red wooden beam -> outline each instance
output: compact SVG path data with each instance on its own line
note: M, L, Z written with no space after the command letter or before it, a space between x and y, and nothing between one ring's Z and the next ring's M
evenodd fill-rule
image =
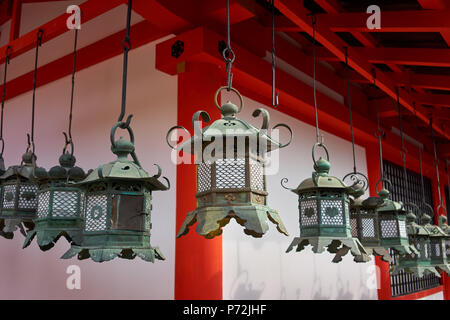
M446 94L442 94L420 93L415 93L411 95L420 103L430 105L444 107L442 106L450 107L450 95Z
M321 17L321 21L330 26L331 30L338 32L426 32L433 32L450 31L450 21L448 17L450 14L450 10L418 10L414 11L382 11L381 16L382 24L380 29L368 29L366 24L367 20L370 15L364 12L352 13L329 14Z
M449 1L441 0L418 0L419 4L425 9L439 10L450 9L448 2ZM441 35L449 46L450 46L450 32L448 31L444 31L440 33L442 34Z
M11 19L10 32L10 36L9 40L10 42L18 38L20 33L21 16L22 10L22 0L13 0L12 14Z
M405 65L431 66L436 67L450 67L450 49L422 48L391 48L382 47L378 48L357 48L353 49L361 56L364 56L370 63L393 63ZM328 61L340 61L340 58L325 48L318 48L317 53L318 59Z
M294 0L274 0L275 6L288 18L310 35L313 33L311 19L306 11L300 3ZM316 39L342 61L345 61L345 48L348 46L328 28L330 27L321 22L320 17L317 17L316 34ZM373 68L368 59L360 55L356 49L371 51L378 48L348 48L348 60L350 66L368 80L372 80L373 76L372 72ZM395 99L397 91L395 85L389 77L381 72L377 72L377 78L376 85L388 95ZM411 96L404 92L399 95L400 104L410 111L415 112ZM442 135L448 139L450 138L450 134L444 131L437 125L433 123L433 128L438 134ZM428 123L429 119L419 112L416 112L417 117L424 122Z
M10 19L11 19L12 9L12 1L10 0L0 1L0 25L2 25Z
M68 31L66 21L70 14L65 13L60 16L18 38L6 45L0 48L0 64L5 61L6 50L8 45L12 47L12 52L11 56L12 58L21 54L33 48L36 43L36 36L39 29L43 29L44 33L42 43L44 43ZM106 2L93 0L88 0L81 4L80 7L82 15L82 23L86 22L122 4L124 0L110 0Z
M86 68L118 55L123 52L122 42L125 32L121 31L105 38L95 43L78 50L77 53L77 59L76 72ZM70 54L38 68L38 72L37 87L44 85L71 74L72 70L72 62L73 56ZM132 49L137 48L151 41L152 41L169 34L160 30L147 21L143 21L131 27L130 38L132 45ZM12 80L7 83L6 100L11 99L32 89L33 81L33 72L29 72ZM3 85L0 85L0 93L3 89ZM11 61L12 66L15 61Z

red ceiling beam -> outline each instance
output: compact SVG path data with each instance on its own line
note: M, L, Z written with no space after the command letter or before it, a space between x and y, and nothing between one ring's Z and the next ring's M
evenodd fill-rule
M310 35L312 35L312 28L311 17L308 16L306 10L300 3L294 0L274 0L276 6L284 15ZM345 61L345 49L347 46L342 40L329 29L329 27L321 22L320 17L317 17L316 34L316 39L325 47L338 57L340 61ZM364 77L370 81L373 77L372 71L374 66L364 57L360 55L356 49L352 48L348 48L348 59L350 66ZM388 95L395 99L397 90L391 79L382 72L377 72L377 78L376 85ZM415 113L415 109L411 96L402 91L399 96L400 100L400 104L410 111ZM450 134L444 132L436 123L432 125L434 130L448 139L450 139ZM428 123L429 119L421 113L417 112L417 117L424 122ZM378 48L367 48L368 51L373 50ZM356 48L364 50L366 48Z
M450 107L450 96L447 94L441 94L421 93L415 93L411 95L419 102L423 104L444 107Z
M198 28L158 44L156 50L156 68L162 71L173 75L184 70L189 70L190 64L198 62L211 63L223 68L223 59L217 49L217 43L225 38L203 28ZM233 65L234 79L234 84L244 95L270 106L271 102L271 74L270 63L256 56L240 46L234 44L233 48L238 58ZM313 125L314 121L313 94L312 88L301 81L280 70L277 75L277 81L280 94L283 98L281 103L277 110ZM347 107L318 92L317 97L321 129L346 139L350 139L349 117ZM375 142L376 123L355 112L353 116L356 144L362 144L368 141ZM386 152L397 152L400 141L399 137L386 131L387 138L385 144ZM172 44L178 40L184 42L185 48L184 53L177 59L170 55ZM226 78L225 71L222 78L225 84ZM413 149L413 146L407 143L409 148Z
M450 9L448 2L449 1L443 0L418 0L419 4L425 9L437 10L441 10ZM448 31L444 31L440 33L442 34L441 35L449 46L450 46L450 32Z
M405 65L430 66L437 67L450 67L450 49L422 48L391 48L381 47L379 48L355 48L354 51L363 56L371 63L393 63ZM318 59L328 61L341 61L333 52L331 52L326 48L317 48L317 55Z
M18 38L20 33L20 28L22 9L22 0L13 0L12 15L11 15L10 36L9 40L10 42Z
M65 13L38 28L18 38L6 45L0 48L0 63L4 63L6 52L8 45L12 47L12 53L11 57L17 56L33 48L36 43L36 36L39 29L43 29L44 33L42 42L44 43L68 31L66 21L70 14ZM110 0L106 2L104 1L88 0L81 4L80 7L82 14L82 24L122 4L124 0Z
M366 24L367 19L370 15L364 12L360 13L351 13L327 14L319 19L330 26L331 30L338 32L425 32L433 32L450 31L450 10L418 10L416 11L382 11L381 16L382 25L380 29L368 29Z
M123 52L122 41L125 35L125 31L121 31L83 48L77 50L77 61L76 70L77 72L91 66L118 55ZM73 55L69 54L43 66L38 69L37 88L71 74L72 70ZM147 43L168 35L168 33L160 30L147 21L143 21L131 27L130 38L133 50ZM33 72L29 72L6 83L6 100L11 99L32 89L33 81ZM3 85L0 85L0 93L3 89ZM12 60L11 64L15 63Z
M12 0L3 0L5 1L0 1L0 26L4 24L6 22L11 18L12 10Z

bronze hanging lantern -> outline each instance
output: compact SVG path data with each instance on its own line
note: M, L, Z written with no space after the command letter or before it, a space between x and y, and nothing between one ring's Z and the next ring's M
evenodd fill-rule
M301 251L308 245L312 245L313 253L322 253L326 247L328 252L335 254L333 262L338 263L350 251L356 262L367 262L367 252L359 240L351 235L349 207L350 201L349 195L353 194L357 191L356 184L349 187L340 179L329 175L330 167L328 150L320 137L318 119L318 111L316 98L316 55L315 36L316 18L312 15L313 41L313 84L316 127L316 142L312 149L312 157L314 165L314 171L311 178L306 179L295 189L289 189L284 184L289 181L285 177L281 182L282 186L298 195L299 209L300 237L295 237L286 252L290 252L295 246L297 252ZM325 151L327 159L320 158L316 161L315 152L318 147Z
M37 33L34 74L32 104L31 137L28 133L28 146L26 151L22 157L22 164L9 167L4 174L0 176L0 181L2 181L1 208L1 213L0 217L3 221L3 233L7 233L9 238L12 238L12 233L18 229L26 237L25 227L29 231L34 228L33 220L36 216L37 202L37 192L38 186L35 178L36 162L34 135L34 120L35 98L37 75L38 52L42 42L43 32L40 28Z
M425 229L428 231L430 239L429 248L430 262L431 266L436 267L436 273L444 272L450 275L450 267L447 255L446 245L446 241L447 235L439 226L433 225L430 223L432 219L427 215L422 216L422 222Z
M377 197L370 197L364 200L360 198L364 193L364 189L360 189L360 191L355 194L354 198L350 198L350 223L352 236L359 239L369 255L380 256L383 261L391 262L392 258L386 249L382 246L381 241L379 219L377 209L382 205L383 201Z
M176 237L181 237L189 232L189 227L198 222L196 229L197 233L209 239L222 234L222 228L233 218L244 227L244 233L259 238L268 231L268 221L275 224L279 232L288 235L287 231L278 213L267 206L266 178L265 174L266 162L266 154L278 148L283 148L289 145L292 139L292 131L286 124L277 124L273 129L282 126L289 130L291 139L285 144L281 144L270 137L267 133L269 126L269 113L264 109L258 109L253 112L254 117L261 115L263 119L262 129L258 129L245 121L236 117L243 107L243 99L239 92L232 87L233 75L231 71L235 56L231 48L230 31L230 6L227 0L226 8L227 18L227 45L222 54L226 64L227 78L227 86L219 88L215 95L215 105L220 110L222 118L203 128L199 124L200 118L207 123L211 120L209 116L205 111L198 111L193 116L194 136L188 141L177 147L171 145L169 138L172 131L176 129L186 129L179 126L172 127L167 134L166 140L170 147L176 150L182 149L194 155L197 166L197 208L188 214ZM217 101L218 95L222 89L234 92L240 100L240 107L228 101L220 107ZM275 78L273 73L273 95L275 91ZM278 105L278 101L273 100L274 106Z
M159 190L168 190L170 186L169 180L163 177L167 182L167 186L157 179L161 176L161 170L158 165L158 173L152 177L141 167L135 152L133 131L130 126L131 115L124 121L126 105L126 92L128 57L128 52L131 47L129 35L131 20L131 0L128 1L126 36L123 42L124 56L121 112L117 123L113 125L110 135L111 151L117 156L116 160L100 166L94 170L83 180L70 186L81 188L84 194L83 212L84 220L81 244L72 244L70 249L61 257L68 260L76 255L81 260L90 258L97 263L111 260L117 257L125 259L133 259L138 256L145 261L154 262L155 259L163 260L165 259L158 247L152 247L150 241L152 198L152 191ZM115 133L118 128L128 130L130 141L124 139L114 140Z
M356 238L352 237L351 230L349 208L350 200L349 195L354 193L355 189L346 185L344 182L337 178L329 175L330 166L328 152L325 146L321 143L316 143L313 148L314 171L312 177L305 180L295 189L290 189L284 186L284 183L288 181L286 178L282 180L282 186L287 189L297 194L299 198L300 228L300 237L295 237L286 252L290 252L296 245L296 252L302 251L308 245L312 245L312 249L314 253L322 253L326 247L328 252L335 254L333 262L340 262L345 255L350 251L357 262L367 261L367 252L361 242ZM314 154L317 147L321 146L325 150L327 155L327 160L321 158L316 160Z
M450 259L450 228L448 224L447 223L447 219L446 215L440 215L438 219L439 221L439 226L444 233L446 234L445 241L445 246L443 252L445 251L445 255L447 256L447 259Z
M405 253L396 255L396 263L392 266L390 270L393 275L395 275L403 271L407 273L411 273L419 277L429 274L434 274L440 278L440 274L431 263L431 255L430 234L429 230L425 227L425 223L429 223L430 217L426 214L422 214L422 224L420 225L416 223L416 215L410 210L408 210L407 219L407 232L409 239L410 245L415 247L418 250L409 254ZM416 205L408 204L408 205L413 206L419 209Z
M85 172L80 168L75 166L76 159L73 154L74 148L71 131L72 123L72 117L76 53L76 49L78 30L75 28L75 34L73 58L72 85L71 101L70 105L68 137L64 131L65 141L65 145L62 154L59 159L59 166L54 166L47 172L44 170L36 170L35 175L39 188L37 192L37 199L38 203L36 220L34 220L35 226L33 230L27 233L23 248L28 247L36 236L40 248L44 251L50 250L62 235L70 243L80 244L82 239L82 234L83 220L82 215L84 200L84 194L80 188L73 186L73 183L83 180L86 176ZM69 146L71 147L71 152L66 151Z
M347 85L348 92L347 97L347 102L349 110L349 119L352 144L353 166L353 171L344 176L342 179L345 183L346 179L352 180L355 191L350 199L350 217L351 233L354 238L358 238L366 250L369 255L380 256L383 261L391 262L392 259L387 250L381 246L381 242L378 215L376 210L383 202L379 197L370 197L364 200L361 198L368 189L369 183L367 176L357 170L355 150L355 140L354 136L351 97L350 74L350 68L348 62L348 51L345 47L345 57ZM355 261L360 262L368 261L370 258L364 254L355 258Z
M118 257L126 259L133 259L137 256L146 261L154 262L155 258L161 260L165 259L158 247L151 247L150 241L152 198L152 191L159 190L168 190L170 186L168 180L164 177L169 186L165 186L158 179L162 173L158 165L158 174L151 176L142 168L135 153L134 144L134 136L131 127L127 126L131 141L127 141L122 138L114 141L114 134L117 128L126 126L126 122L117 122L111 130L111 150L117 156L116 160L100 166L89 174L86 179L73 185L82 188L85 196L84 209L84 224L81 244L72 244L71 248L63 255L62 259L68 259L76 255L81 260L89 258L96 262L108 261ZM130 154L133 160L127 159Z
M278 213L267 206L267 197L265 171L265 154L277 148L283 148L290 144L292 137L292 130L286 124L278 124L274 128L282 126L288 129L291 135L288 143L284 144L277 142L267 134L269 123L269 113L263 109L256 109L253 114L254 118L262 114L264 124L260 130L236 116L242 109L243 99L235 88L230 89L239 96L241 104L239 108L229 101L220 107L217 102L218 93L227 87L221 87L217 92L215 98L217 107L222 114L222 118L203 128L198 125L200 118L207 123L211 120L209 116L205 111L197 111L193 117L194 135L190 140L177 147L170 145L169 137L172 131L181 127L177 126L170 129L167 135L167 142L173 149L186 151L200 156L197 161L197 208L188 214L178 233L177 238L187 234L191 225L198 221L196 232L206 238L212 238L221 234L224 226L233 218L244 227L244 232L254 237L260 237L268 231L268 220L276 225L278 231L287 235L287 231ZM210 160L205 154L215 146L218 147L213 151L214 155Z
M3 155L5 143L3 136L4 111L6 91L7 69L10 62L11 46L7 46L4 68L3 88L2 97L1 109L0 126L0 140L2 145L0 155L0 176L5 173L5 167ZM5 222L1 215L1 206L0 208L0 236L9 239L13 238L13 232L4 232ZM0 182L0 197L2 197L2 190L3 188Z

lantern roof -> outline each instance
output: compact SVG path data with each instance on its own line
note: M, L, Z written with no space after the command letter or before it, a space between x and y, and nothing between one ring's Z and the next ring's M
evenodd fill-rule
M406 217L407 219L407 233L408 235L419 236L429 236L429 231L423 226L415 222L416 218L416 216L413 212L409 210Z
M312 177L306 179L302 181L296 189L292 189L292 193L293 192L297 194L318 189L324 189L345 190L349 191L354 190L349 187L341 180L338 178L333 176L329 176L330 164L328 161L322 158L318 158L320 159L315 163L314 168L315 172L312 173Z
M432 237L446 237L447 235L439 226L430 224L431 220L432 220L430 216L426 214L424 214L421 219L423 227L429 232L431 238Z
M35 154L30 151L26 151L22 156L22 165L15 165L11 166L0 176L0 180L4 180L14 178L23 178L29 180L35 180L35 170L40 169L46 171L42 168L36 168L35 163L37 158L36 158Z
M117 159L106 164L100 165L97 169L92 171L86 178L74 185L85 185L107 180L118 180L134 182L139 182L147 184L151 190L168 190L168 187L158 180L161 174L161 170L158 165L158 173L151 177L140 165L135 159L131 160L128 159L128 155L134 155L134 146L133 142L124 139L121 137L111 146L111 150L117 157Z
M47 171L43 168L37 168L35 171L35 177L39 182L52 181L64 180L79 181L83 180L86 176L86 174L82 168L75 166L76 158L72 154L65 152L60 156L59 161L59 165L53 167Z
M448 236L450 236L450 227L447 223L447 217L444 215L440 215L438 219L439 223L439 226L443 232L444 231L447 235Z
M390 193L387 189L383 188L378 192L378 194L383 201L383 204L376 210L379 212L388 212L392 211L401 212L405 212L404 204L400 201L401 202L392 201L394 200L389 199Z
M284 127L290 132L290 138L288 142L284 144L277 141L268 134L270 118L268 111L262 108L256 109L251 116L255 117L262 116L263 120L262 126L259 129L244 120L237 118L237 114L242 110L243 104L243 99L239 92L233 88L230 89L240 98L240 107L228 101L220 107L217 101L218 93L227 87L222 87L217 90L215 97L215 104L221 113L222 117L207 126L200 127L200 119L207 124L212 120L206 111L197 111L193 116L192 121L194 132L193 136L187 141L176 147L172 146L169 141L169 136L174 129L182 129L188 133L188 130L180 126L174 126L168 132L166 138L167 142L172 149L180 150L182 149L194 154L196 146L204 147L208 144L217 139L226 139L227 137L240 138L245 138L254 141L255 151L259 154L270 152L279 148L283 148L289 145L292 139L292 130L285 124L277 124L272 129L279 127Z

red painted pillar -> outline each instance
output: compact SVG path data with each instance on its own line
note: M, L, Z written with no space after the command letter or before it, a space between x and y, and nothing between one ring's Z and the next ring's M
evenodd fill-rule
M176 240L175 255L175 299L179 300L192 299L222 299L222 240L221 236L210 239L206 239L196 233L194 224L188 234ZM214 95L216 91L224 82L224 72L215 65L203 63L186 64L186 69L178 75L178 125L183 126L193 134L192 123L192 115L199 110L207 111L213 121L221 115L214 104ZM177 166L176 219L177 233L188 212L196 209L196 173L194 164L181 164Z
M380 166L379 161L378 142L376 141L365 144L367 168L369 183L369 188L370 196L377 196L375 186L377 182L380 178ZM382 261L380 257L375 257L376 266L379 268L379 282L380 286L378 290L378 300L388 300L392 299L391 289L390 274L389 269L390 267L388 262Z
M10 37L9 41L11 42L19 37L20 31L21 18L22 10L22 0L14 0L13 3L11 19L10 30Z

